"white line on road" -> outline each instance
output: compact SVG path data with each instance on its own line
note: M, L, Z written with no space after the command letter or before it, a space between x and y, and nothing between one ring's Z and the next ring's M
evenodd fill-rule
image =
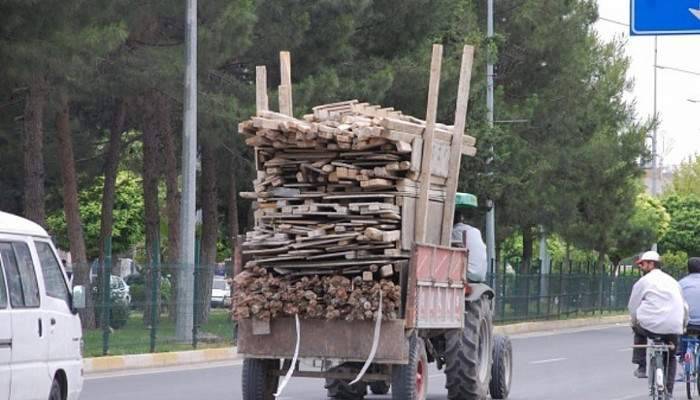
M638 394L634 395L630 395L613 399L611 400L627 400L643 398L645 397L645 394Z
M553 359L549 359L533 361L529 362L529 364L534 365L550 363L558 362L563 361L568 359L566 358L551 358Z

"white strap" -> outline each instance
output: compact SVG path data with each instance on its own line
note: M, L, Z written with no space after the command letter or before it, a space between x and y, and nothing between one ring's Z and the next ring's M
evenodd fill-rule
M377 319L375 325L373 341L370 353L368 358L365 363L363 367L356 378L349 384L352 385L360 381L372 363L376 354L379 342L381 328L382 316L382 293L380 289L379 294L379 305Z
M300 344L300 323L299 319L298 314L295 314L296 332L296 344L293 358L290 367L285 376L278 389L277 393L274 394L275 397L279 397L291 378L296 367L299 352Z

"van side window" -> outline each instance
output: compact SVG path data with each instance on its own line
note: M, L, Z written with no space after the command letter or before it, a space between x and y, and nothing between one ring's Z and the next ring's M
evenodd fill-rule
M63 300L69 303L69 292L59 263L49 244L45 242L35 241L35 244L43 272L45 286L47 295L56 298Z
M5 280L2 266L2 262L0 262L0 309L8 308L7 307L7 293L5 284Z
M34 267L28 247L25 243L17 242L12 243L0 243L0 254L7 277L10 300L12 307L20 308L27 307L39 307L39 290Z

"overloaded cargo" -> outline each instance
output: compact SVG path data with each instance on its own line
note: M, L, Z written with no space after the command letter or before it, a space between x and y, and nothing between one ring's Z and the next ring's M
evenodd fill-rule
M257 116L240 124L239 132L247 136L246 143L255 148L257 176L253 192L242 193L243 197L256 200L255 229L247 233L242 254L250 258L244 271L235 278L235 314L237 318L254 318L266 320L280 316L353 320L376 319L380 292L383 300L383 319L398 318L401 293L397 278L399 271L407 266L413 235L415 204L420 173L425 122L397 111L352 100L319 106L301 119L270 111L260 111ZM449 153L452 126L437 125L435 131L438 140L435 153ZM474 139L464 135L462 153L474 154ZM438 188L429 194L433 200L442 201L446 193Z

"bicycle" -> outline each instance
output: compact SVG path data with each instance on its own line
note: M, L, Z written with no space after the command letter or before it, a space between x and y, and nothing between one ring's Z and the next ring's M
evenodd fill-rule
M685 347L685 353L681 355L683 357L684 377L686 385L686 389L687 399L692 400L692 385L695 384L699 395L700 395L700 375L698 372L698 365L700 365L700 340L696 333L681 338L681 342Z
M645 348L647 352L647 370L650 394L651 400L666 400L666 375L668 370L668 366L664 364L664 358L675 350L675 346L664 343L661 337L650 337L651 344L641 345L634 345L633 348ZM671 357L666 358L670 361Z

